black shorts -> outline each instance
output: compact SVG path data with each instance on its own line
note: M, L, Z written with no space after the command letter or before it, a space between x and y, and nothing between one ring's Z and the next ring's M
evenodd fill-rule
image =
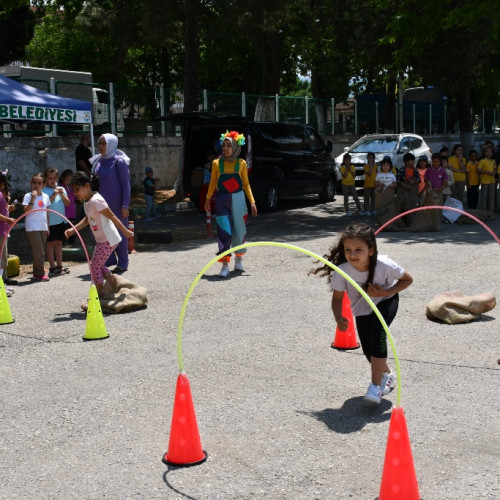
M64 222L61 223L49 226L49 235L47 239L47 242L57 241L61 241L64 242L66 238L64 233L68 225Z
M375 312L370 313L372 314L356 317L356 325L363 352L366 358L370 361L372 356L379 358L387 358L387 335L385 330ZM396 315L399 303L399 294L395 295L378 303L377 306L388 327L390 326Z

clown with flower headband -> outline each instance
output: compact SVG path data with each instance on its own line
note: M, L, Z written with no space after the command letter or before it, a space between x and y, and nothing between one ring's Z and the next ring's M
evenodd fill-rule
M215 191L215 201L218 243L218 255L231 248L244 244L246 233L247 208L245 198L245 194L250 202L252 215L257 217L257 209L249 182L246 161L238 157L245 142L245 136L235 131L228 132L221 134L220 141L223 154L212 162L211 178L204 207L206 212L210 212L210 200ZM220 259L222 266L219 277L228 277L230 273L229 268L230 254ZM235 255L234 271L243 271L242 258L247 249L240 249Z

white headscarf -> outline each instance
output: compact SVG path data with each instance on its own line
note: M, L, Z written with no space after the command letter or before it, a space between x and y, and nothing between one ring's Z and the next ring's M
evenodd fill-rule
M122 150L118 149L118 137L113 134L105 133L100 136L99 140L103 139L106 143L106 150L105 155L97 154L88 160L93 165L101 158L107 159L112 158L116 155L123 159L127 165L130 165L130 159Z

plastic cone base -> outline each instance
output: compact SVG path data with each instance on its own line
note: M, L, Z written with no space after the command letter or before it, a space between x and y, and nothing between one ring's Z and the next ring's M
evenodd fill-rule
M348 328L344 331L340 331L338 327L336 329L334 341L331 345L331 347L339 350L345 350L356 349L360 347L360 345L357 340L352 311L350 301L346 291L344 293L342 303L342 316L348 320Z
M389 432L380 491L379 500L405 499L406 500L420 500L420 496L406 421L403 408L393 408L390 421Z
M202 450L202 451L204 455L202 459L195 462L187 463L180 463L169 461L167 457L168 453L166 453L162 459L162 462L167 465L178 467L188 467L201 464L207 460L208 456L208 455L206 451Z
M14 322L12 316L4 283L3 279L0 274L0 324L2 325L6 324L10 324Z
M91 285L89 293L87 310L86 331L84 337L82 337L84 341L99 340L108 338L109 336L106 330L98 295L95 285Z
M181 467L191 466L203 463L207 458L207 453L202 449L190 387L186 373L180 373L177 380L168 450L162 460L166 464Z

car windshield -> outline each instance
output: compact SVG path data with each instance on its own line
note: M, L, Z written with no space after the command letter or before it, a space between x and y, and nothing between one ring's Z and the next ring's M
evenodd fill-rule
M369 138L361 139L358 143L354 144L350 150L350 153L365 153L369 152L378 153L391 152L395 150L398 143L398 139L394 137L385 137L383 138Z

